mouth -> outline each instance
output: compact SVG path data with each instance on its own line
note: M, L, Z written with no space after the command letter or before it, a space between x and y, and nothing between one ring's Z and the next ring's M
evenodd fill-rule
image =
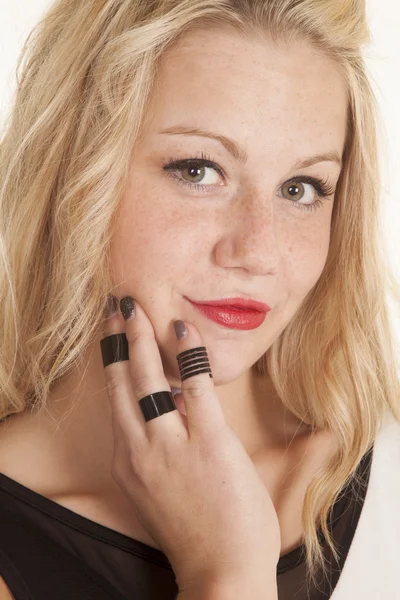
M263 324L265 320L268 311L264 310L262 311L246 306L242 307L231 305L219 305L215 303L199 303L188 300L197 311L210 320L224 327L239 330L252 330L257 328Z
M248 298L237 297L233 298L222 298L217 300L207 301L198 301L192 300L188 298L190 302L203 305L235 308L245 310L253 310L259 312L268 312L272 309L268 305L263 302L254 299Z

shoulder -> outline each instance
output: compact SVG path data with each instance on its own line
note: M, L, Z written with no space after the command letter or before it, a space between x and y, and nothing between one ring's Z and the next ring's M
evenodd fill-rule
M2 577L0 575L0 600L15 600L14 596L11 593L7 585Z

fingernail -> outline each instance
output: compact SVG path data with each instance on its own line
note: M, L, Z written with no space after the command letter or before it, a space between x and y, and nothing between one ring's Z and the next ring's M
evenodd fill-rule
M178 340L180 340L186 338L188 334L188 330L187 329L184 321L181 320L177 320L173 322L174 327L176 336Z
M133 317L135 312L135 307L133 298L129 296L127 296L120 300L120 309L123 316L126 321Z
M106 311L105 309L106 318L110 318L112 316L118 311L119 305L118 299L113 295L108 295L106 305Z

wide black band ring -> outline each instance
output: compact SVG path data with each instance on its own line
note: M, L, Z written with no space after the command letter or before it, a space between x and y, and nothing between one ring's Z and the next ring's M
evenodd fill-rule
M169 391L161 391L150 394L139 400L139 404L146 422L174 410L177 410L172 393Z
M121 361L129 360L129 346L125 333L117 333L101 339L100 343L104 368L110 364Z
M146 422L173 410L177 410L172 393L169 391L162 391L148 395L138 401ZM125 333L117 333L103 338L100 342L104 367L117 362L129 360L129 346Z

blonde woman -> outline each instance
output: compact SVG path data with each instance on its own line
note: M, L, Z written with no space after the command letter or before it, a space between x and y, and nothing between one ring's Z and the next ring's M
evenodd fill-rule
M2 600L138 599L221 600L233 598L295 600L396 598L396 543L400 538L400 434L399 381L385 295L392 278L379 239L379 186L374 101L361 52L369 37L363 0L58 0L31 35L20 63L17 97L0 148L1 283L0 566Z

